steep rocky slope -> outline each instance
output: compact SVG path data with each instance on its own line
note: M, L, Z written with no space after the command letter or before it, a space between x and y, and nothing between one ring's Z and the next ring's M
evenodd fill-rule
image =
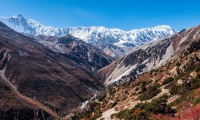
M0 22L0 77L1 91L0 98L1 104L0 109L1 113L0 116L8 119L9 116L15 118L26 117L23 119L33 119L34 117L38 117L42 119L42 117L54 118L58 118L72 111L73 111L85 101L91 98L96 94L102 91L103 86L94 75L94 74L85 68L70 59L69 57L59 53L54 52L51 50L40 44L33 39L25 36L16 32Z
M153 43L148 45L142 46L130 54L115 61L109 65L104 68L100 70L99 74L102 78L104 81L105 85L114 84L119 84L130 80L130 78L136 77L140 74L151 70L157 68L163 64L169 59L173 56L178 54L181 50L185 48L185 46L192 42L192 41L196 40L200 38L200 26L198 26L190 29L184 30L177 34L169 38L159 41L157 41Z
M157 120L186 120L199 119L200 117L200 64L200 26L197 26L190 29L184 30L178 34L170 38L172 47L174 48L174 53L163 65L148 72L143 73L137 76L137 78L133 77L130 77L130 81L119 85L108 88L107 92L98 99L91 101L85 109L85 111L81 112L73 117L73 119L81 119L85 120L94 119L117 120L121 119L128 120L146 120L150 119Z
M97 48L83 41L68 34L65 37L57 38L53 36L42 36L40 35L35 37L36 40L40 43L44 45L50 49L58 53L60 53L64 55L66 57L79 64L84 68L88 69L94 72L95 72L103 67L104 67L109 64L114 60L113 58L105 54L104 52Z
M1 21L18 32L23 33L34 36L41 35L60 37L62 37L68 34L72 35L84 41L100 48L107 53L107 54L116 58L122 57L122 56L131 52L130 50L126 50L126 49L130 49L136 46L139 46L154 40L161 39L172 35L177 32L172 28L168 26L163 25L150 28L137 29L128 31L124 31L119 29L111 29L100 26L84 27L59 28L55 28L50 26L46 26L41 24L38 22L31 19L26 18L21 15L17 15L19 16L7 17L0 17L0 21ZM110 48L109 46L105 48L107 44L111 44L116 46L118 47L114 47Z

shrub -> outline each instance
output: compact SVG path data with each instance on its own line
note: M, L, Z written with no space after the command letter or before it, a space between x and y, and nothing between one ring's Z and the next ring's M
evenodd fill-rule
M133 117L137 120L149 120L150 114L148 111L144 110L137 115L139 116Z
M136 87L135 91L138 91L139 89L139 87Z
M150 80L146 83L149 84L153 82L153 80Z
M181 94L182 93L181 90L181 86L179 85L173 84L175 85L171 86L171 88L169 92L171 95Z
M154 84L156 85L150 86L148 87L146 92L142 93L139 97L140 100L147 100L151 99L161 92L160 88L159 90L160 85L158 84Z
M147 90L146 85L147 84L146 81L142 81L141 86L141 91L144 92Z
M165 85L173 81L175 79L173 77L169 77L165 79L164 80L162 84Z
M123 110L118 113L117 113L116 117L120 119L129 120L128 118L132 118L133 116L131 110L125 109Z
M117 91L114 87L110 92L109 94L112 95L116 93Z
M98 101L103 101L106 97L105 93L104 95L100 96L98 99Z
M191 80L190 82L186 84L186 86L189 90L196 89L200 87L200 79L197 75L197 77L192 79Z
M183 84L179 85L174 84L173 87L172 85L170 90L171 91L169 91L171 95L180 94L178 95L183 94L184 94L194 89L196 89L200 87L200 80L197 76L196 78L193 78L190 80L187 79L187 81L184 81Z
M178 61L178 63L176 63L176 66L180 66L181 65Z
M118 104L116 103L118 102L114 101L111 106L112 108L116 106Z
M187 67L185 71L186 72L191 73L189 72L196 71L196 72L200 71L200 66L198 65L192 65L188 67Z
M200 103L200 98L198 98L194 101L194 105L196 105Z
M156 99L152 100L152 102L147 105L147 110L155 114L164 113L171 113L172 111L172 109L167 105L167 101L168 97L167 95L163 95L163 96Z
M95 120L100 117L102 116L102 112L98 110L99 111L95 111L95 113L93 117L92 116L91 120Z
M150 115L150 113L148 111L144 110L136 109L134 108L129 110L127 109L120 111L117 115L116 113L116 117L120 119L121 120L121 119L126 120L134 120L132 119L137 120L148 120Z
M145 117L145 120L149 118L150 113L158 114L163 113L163 114L168 113L175 113L175 111L169 106L167 104L168 95L163 95L163 96L156 99L153 99L152 102L148 103L140 103L135 106L135 109L140 109L143 111L139 114L142 115L138 118L143 119L142 116Z
M164 87L164 89L168 89L175 85L176 83L177 82L173 81L171 82Z
M171 103L170 102L170 106L177 106L177 109L179 109L183 107L183 104L191 103L195 101L195 90L190 90L192 91L185 92L185 93L180 95L180 97L176 99L176 100Z
M138 103L135 107L130 110L126 109L121 111L118 113L117 113L116 117L120 119L129 120L149 120L150 115L151 113L156 114L164 113L162 114L169 113L175 113L175 111L171 109L171 107L167 105L167 101L168 97L167 95L163 95L163 96L156 99L152 100L152 102L148 103Z
M118 114L116 113L115 113L111 115L111 119L112 119Z

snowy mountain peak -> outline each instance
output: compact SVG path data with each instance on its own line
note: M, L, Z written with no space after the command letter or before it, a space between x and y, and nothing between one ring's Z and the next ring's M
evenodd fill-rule
M4 23L9 27L19 32L27 34L34 36L40 35L51 36L62 37L68 34L73 35L73 36L81 39L88 43L98 46L104 50L102 46L108 48L104 45L109 45L111 44L118 47L113 47L111 51L121 51L120 54L117 52L109 52L113 56L117 57L121 57L122 53L127 55L127 49L130 53L130 51L133 47L138 46L144 45L144 44L158 39L162 39L172 35L173 34L177 32L172 28L170 26L164 25L157 26L149 28L137 29L126 31L114 28L114 29L107 28L102 26L80 27L57 28L49 26L46 26L38 22L31 19L25 17L20 14L19 15L11 17L0 17L0 21ZM121 48L124 50L113 50L116 48Z
M18 14L17 16L12 16L12 18L24 18L22 14Z

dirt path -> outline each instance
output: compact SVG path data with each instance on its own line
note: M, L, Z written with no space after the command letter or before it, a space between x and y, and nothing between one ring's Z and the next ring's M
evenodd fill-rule
M102 119L107 120L111 120L111 115L115 113L117 113L117 110L116 112L114 108L113 108L111 109L110 109L102 113L102 117L101 117L96 120L101 120Z
M8 87L10 87L11 90L21 99L27 102L28 103L38 107L39 108L45 111L51 115L55 118L57 119L60 118L58 114L52 110L36 100L35 100L24 95L19 92L18 91L14 85L5 77L5 67L4 69L0 71L0 76L5 83L6 83Z

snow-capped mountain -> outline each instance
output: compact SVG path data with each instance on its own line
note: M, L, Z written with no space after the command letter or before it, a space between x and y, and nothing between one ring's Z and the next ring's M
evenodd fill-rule
M131 49L136 46L140 46L151 41L157 40L158 39L162 39L167 37L170 36L176 32L174 29L169 26L167 26L163 25L150 28L137 29L128 31L124 31L119 29L111 29L100 26L84 27L77 27L59 28L55 28L50 26L46 26L41 24L38 22L31 19L26 18L21 15L17 15L19 16L7 17L0 17L0 20L8 26L16 31L34 36L41 35L51 36L62 37L68 34L72 35L85 41L86 42L99 47L100 48L105 52L113 57L120 57L130 52L130 50L126 50L127 48ZM117 47L113 47L109 45L113 45ZM105 46L108 45L110 46Z
M172 58L178 56L181 51L187 47L191 43L195 41L199 41L200 39L200 26L197 26L192 28L183 30L180 32L169 38L154 42L150 44L147 44L143 46L140 46L131 53L119 59L118 59L109 65L103 68L99 71L99 76L101 76L102 80L104 80L105 85L114 85L123 83L134 79L140 74L145 73L143 72L148 72L153 69L155 69L163 65ZM199 44L196 44L193 49L192 45L190 49L198 50L200 48Z

